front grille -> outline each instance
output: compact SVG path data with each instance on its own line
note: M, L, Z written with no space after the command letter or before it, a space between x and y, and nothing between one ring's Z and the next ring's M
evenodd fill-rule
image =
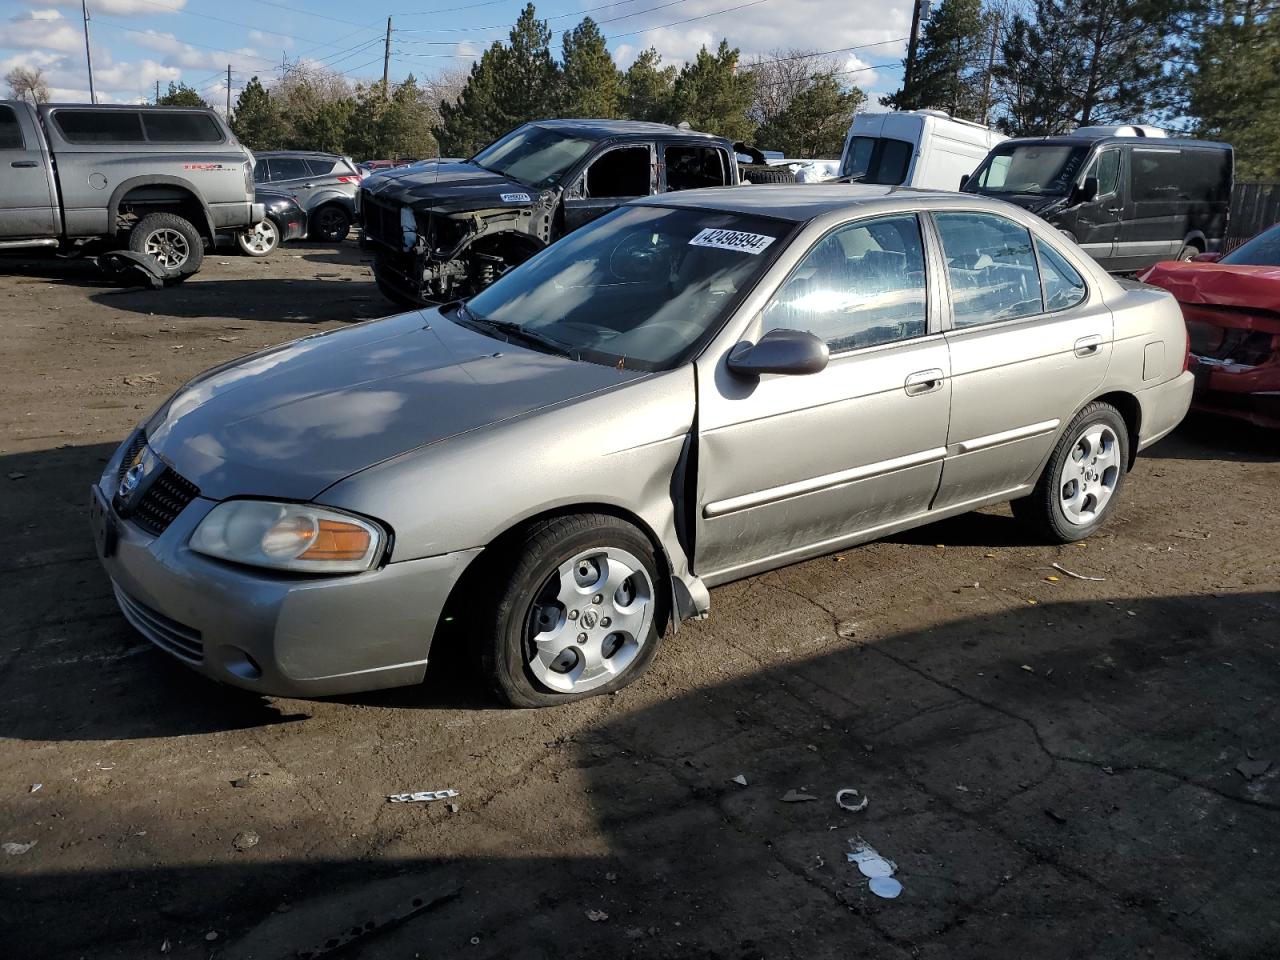
M129 443L122 456L117 473L117 484L121 481L131 465L134 459L146 445L146 435L140 429Z
M361 210L364 222L364 230L366 237L398 250L403 248L403 231L401 226L399 206L378 200L367 193L362 198Z
M129 519L151 536L159 536L177 517L186 506L200 494L199 488L165 466L155 478L138 503L129 513Z
M200 632L163 615L129 595L113 582L112 586L118 603L126 619L153 644L173 655L191 663L200 663L203 658L203 644Z

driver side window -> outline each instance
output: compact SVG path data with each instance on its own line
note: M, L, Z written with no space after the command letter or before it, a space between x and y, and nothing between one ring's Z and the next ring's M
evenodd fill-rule
M609 150L592 162L585 175L584 192L587 198L630 198L650 195L652 191L652 166L650 149L646 144Z
M821 239L794 270L763 311L763 331L782 328L808 331L823 339L833 353L924 336L927 329L925 268L920 226L915 214L888 216L844 225Z

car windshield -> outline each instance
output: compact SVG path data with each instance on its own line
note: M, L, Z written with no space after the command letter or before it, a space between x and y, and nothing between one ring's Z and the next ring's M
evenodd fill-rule
M1222 264L1280 266L1280 223L1254 237L1219 260Z
M483 149L472 159L472 163L535 188L541 188L553 185L580 159L592 148L594 141L534 125L523 125Z
M687 358L715 333L732 308L783 247L794 224L769 218L706 210L643 206L625 206L573 233L511 271L451 315L456 321L507 339L592 362L644 370L668 369Z
M1057 144L1019 144L996 146L971 179L966 189L979 193L1007 193L1065 195L1070 189L1088 153L1088 147Z
M890 185L897 185L904 182L913 154L913 146L910 142L889 138L857 136L850 139L842 163L840 176L866 183Z

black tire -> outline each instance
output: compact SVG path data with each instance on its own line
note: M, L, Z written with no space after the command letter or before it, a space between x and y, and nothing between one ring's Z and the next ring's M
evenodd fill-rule
M488 565L483 579L495 585L481 599L483 636L480 661L484 675L496 694L511 706L525 708L552 706L616 691L641 676L654 657L667 624L670 609L669 596L653 546L644 533L628 523L610 515L586 514L555 518L533 524ZM648 626L630 663L613 680L583 692L555 692L536 679L530 667L534 603L561 565L582 552L593 548L623 550L641 562L653 587L649 601L652 605ZM578 623L586 623L585 613Z
M347 210L337 204L326 204L309 214L309 238L322 242L337 243L345 240L350 231L352 220Z
M749 181L753 184L789 183L796 183L795 174L784 167L759 166L753 165L749 166L744 165L740 167L740 178L745 181Z
M1128 468L1131 439L1125 421L1116 408L1104 402L1095 401L1082 409L1063 432L1032 493L1028 496L1012 502L1011 507L1016 518L1038 537L1049 542L1066 543L1082 540L1096 532L1109 519L1122 492ZM1086 523L1073 522L1063 510L1059 480L1066 458L1072 456L1082 435L1094 425L1104 425L1114 433L1118 446L1117 457L1119 466L1111 493L1103 507Z
M204 242L199 232L191 222L180 216L170 213L150 213L141 218L130 231L128 246L132 251L151 255L164 265L162 260L156 256L155 249L158 244L163 249L166 242L164 235L179 234L186 243L185 257L177 264L178 276L168 279L168 283L180 282L200 270L204 255ZM168 249L174 249L171 243Z
M1186 244L1180 250L1177 256L1177 261L1191 261L1203 251L1195 244Z
M269 255L279 247L282 235L279 226L268 216L259 223L236 234L236 243L242 254L256 258L261 258Z

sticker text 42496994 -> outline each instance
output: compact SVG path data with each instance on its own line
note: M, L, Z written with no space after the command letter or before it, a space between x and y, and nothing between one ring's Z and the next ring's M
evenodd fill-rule
M776 238L770 236L747 232L724 229L716 229L708 228L701 231L689 241L690 245L730 250L758 255L766 249Z

